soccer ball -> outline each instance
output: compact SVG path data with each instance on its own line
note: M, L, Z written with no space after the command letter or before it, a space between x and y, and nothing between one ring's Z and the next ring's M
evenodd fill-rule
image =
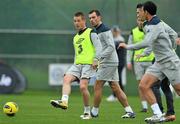
M14 102L8 102L3 106L3 110L5 114L9 116L13 116L17 113L19 108L18 109L18 105Z

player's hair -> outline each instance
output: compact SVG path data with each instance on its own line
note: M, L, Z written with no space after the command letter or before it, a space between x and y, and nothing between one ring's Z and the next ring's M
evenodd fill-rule
M144 3L143 6L143 10L148 12L149 14L154 15L156 14L157 8L156 4L151 1L148 1Z
M73 15L76 17L77 17L81 16L83 20L84 18L85 20L85 16L83 12L77 12Z
M136 7L137 8L142 8L143 6L143 4L142 3L138 3Z
M101 14L99 10L92 10L88 13L91 14L94 12L95 12L97 16L101 16Z

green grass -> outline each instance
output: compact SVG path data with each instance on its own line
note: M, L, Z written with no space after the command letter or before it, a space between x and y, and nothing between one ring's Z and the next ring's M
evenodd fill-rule
M2 111L2 109L0 109L0 124L145 124L144 119L146 117L151 115L151 112L147 113L141 113L139 112L140 108L140 104L138 97L128 97L129 101L129 102L136 113L137 117L134 119L121 119L121 115L125 113L121 105L117 102L109 103L105 101L106 96L107 97L107 93L109 93L109 90L104 90L105 96L103 98L101 105L100 111L99 118L90 120L81 120L79 116L82 114L83 110L83 106L81 97L77 89L72 91L73 92L70 97L69 106L68 110L55 109L49 104L49 100L51 99L55 99L59 98L59 91L55 90L51 91L27 91L23 94L15 95L0 95L0 107L2 108L5 102L12 101L16 102L19 106L19 112L13 117L9 117L5 115ZM177 120L174 122L169 123L171 124L180 124L180 99L175 99L175 108ZM93 98L91 96L91 103L92 105L92 100Z

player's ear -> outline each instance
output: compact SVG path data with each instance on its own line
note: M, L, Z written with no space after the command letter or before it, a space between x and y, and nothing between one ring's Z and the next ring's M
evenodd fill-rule
M148 11L145 10L144 13L146 16L148 13Z
M103 17L99 16L100 21L103 19L101 18Z

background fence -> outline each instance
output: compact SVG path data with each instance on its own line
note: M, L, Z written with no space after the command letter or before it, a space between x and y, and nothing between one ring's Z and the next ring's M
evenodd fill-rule
M73 0L75 1L69 0L0 0L0 57L2 61L16 67L23 72L26 77L28 81L28 89L49 89L48 82L48 65L51 63L73 63L73 58L74 52L72 44L72 39L75 32L73 27L73 23L72 19L73 15L76 11L82 11L87 14L92 9L99 9L103 16L103 20L107 25L111 26L115 24L120 26L123 31L123 35L126 39L126 42L130 31L136 24L136 4L140 2L144 2L144 0ZM180 18L179 14L180 10L180 0L153 0L158 6L158 16L178 32L180 31L180 24L179 26ZM129 94L137 94L137 91L134 87L136 86L135 79L132 72L128 72L128 84L126 88ZM180 54L180 49L178 48L176 53ZM86 24L89 26L89 23Z

